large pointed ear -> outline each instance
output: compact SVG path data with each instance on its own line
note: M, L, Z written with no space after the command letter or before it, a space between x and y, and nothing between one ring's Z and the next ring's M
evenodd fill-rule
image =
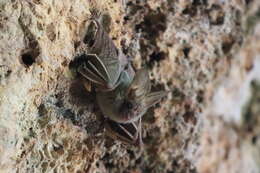
M151 85L148 72L146 68L144 68L139 70L138 70L135 75L134 78L127 91L127 97L131 99L137 99L142 98L147 94L150 92L151 86Z
M152 92L146 95L146 97L144 99L145 106L147 109L152 106L159 102L163 97L168 96L166 95L170 92L168 91L159 91L155 92Z
M83 42L89 46L90 47L92 47L95 41L96 35L98 31L99 27L99 23L97 21L93 20L92 20L89 25L88 28L88 29L83 39Z

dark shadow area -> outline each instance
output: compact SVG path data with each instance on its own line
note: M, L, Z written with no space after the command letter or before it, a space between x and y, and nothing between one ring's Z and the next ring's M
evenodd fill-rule
M34 62L35 64L35 56L34 58L32 52L25 52L27 53L23 53L21 56L21 63L26 67L30 67Z
M27 68L34 64L39 56L40 54L40 49L38 41L33 33L32 33L27 25L27 24L24 23L20 17L18 21L24 34L25 49L23 50L21 54L20 59L21 64L22 64Z
M82 79L79 78L71 82L70 88L69 91L71 98L70 100L71 104L82 107L82 106L85 107L85 106L90 104L94 104L94 102L96 102L95 96L95 92L94 91L88 92L84 86Z
M74 125L79 126L85 129L89 134L94 135L102 131L104 127L104 117L102 113L99 109L95 96L95 91L91 91L91 92L87 91L85 87L81 78L79 78L71 82L69 89L69 93L70 97L69 101L70 103L78 108L78 112L76 114L71 112L70 110L65 114L64 118L70 119ZM94 116L92 115L95 114Z

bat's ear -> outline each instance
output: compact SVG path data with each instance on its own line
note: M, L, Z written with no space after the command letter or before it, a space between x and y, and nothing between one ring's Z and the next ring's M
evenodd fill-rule
M146 95L146 97L144 99L145 106L147 109L152 106L159 102L159 101L169 93L169 91L158 91L156 92L152 92Z
M92 47L94 43L97 36L97 34L99 27L100 27L98 22L96 20L92 20L89 25L86 34L83 39L83 42L89 46L90 47Z
M138 70L135 75L134 78L127 91L127 97L130 99L134 99L132 100L138 99L142 99L145 95L149 93L151 88L151 85L148 72L146 68L141 68L143 69Z

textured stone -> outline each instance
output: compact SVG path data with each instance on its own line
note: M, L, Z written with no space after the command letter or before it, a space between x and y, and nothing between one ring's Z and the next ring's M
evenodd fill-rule
M51 0L5 0L0 2L0 161L0 172L8 173L17 172L76 172L102 173L109 172L136 173L147 172L157 173L231 172L259 172L259 130L260 46L260 17L259 13L260 4L257 0L247 1L235 0L231 1L219 0L205 1L199 0L181 1L151 0L147 1L109 0L104 1L68 0L59 1ZM86 28L93 13L102 16L104 26L115 43L127 56L136 69L147 65L153 85L153 90L165 89L171 91L167 98L144 115L143 124L144 150L123 145L118 141L114 141L105 135L104 118L95 101L95 92L87 92L80 79L69 73L68 66L75 56L86 50L80 48L80 42L86 31Z

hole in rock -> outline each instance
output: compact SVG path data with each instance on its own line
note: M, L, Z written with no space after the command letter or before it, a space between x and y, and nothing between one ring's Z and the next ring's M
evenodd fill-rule
M35 64L35 59L30 52L25 52L27 53L23 53L21 56L21 60L22 64L26 66L27 67L31 66L34 62Z

